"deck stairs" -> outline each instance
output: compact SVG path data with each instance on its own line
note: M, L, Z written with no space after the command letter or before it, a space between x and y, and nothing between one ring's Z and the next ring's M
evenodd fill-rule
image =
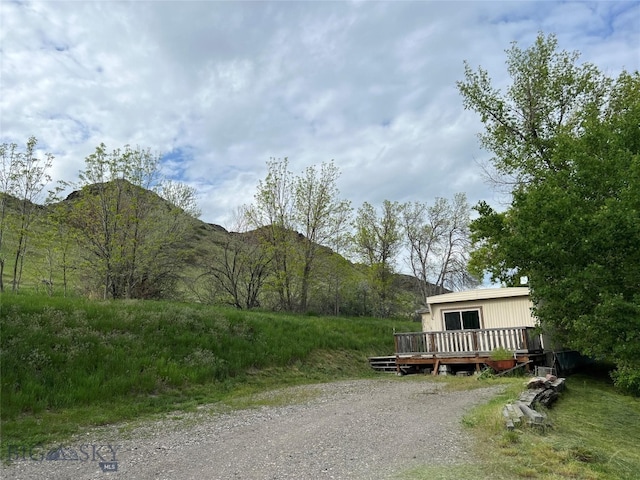
M368 360L370 365L374 370L384 372L397 373L396 360L395 354L390 356L381 356L369 357Z

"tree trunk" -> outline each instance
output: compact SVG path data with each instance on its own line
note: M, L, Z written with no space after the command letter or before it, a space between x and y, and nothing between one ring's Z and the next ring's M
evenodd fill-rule
M24 241L24 235L25 234L21 233L18 242L18 248L17 246L15 261L13 270L12 291L16 293L19 287L18 273L19 263Z

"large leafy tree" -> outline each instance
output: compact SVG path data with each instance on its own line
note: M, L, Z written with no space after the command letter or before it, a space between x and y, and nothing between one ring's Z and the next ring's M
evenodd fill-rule
M288 169L288 159L279 160L272 159L267 163L268 173L265 179L259 182L254 204L245 208L245 215L249 226L255 230L263 248L267 251L272 270L269 286L278 296L278 308L290 311L304 311L308 309L310 293L315 270L321 255L328 253L326 248L334 243L343 231L351 212L350 203L341 199L337 184L340 173L332 162L322 164L319 169L314 166L307 168L302 175L295 175Z
M159 165L159 157L148 150L126 146L122 149L109 150L102 143L85 160L85 170L81 171L79 177L78 191L70 196L66 205L65 218L80 243L91 283L99 286L105 298L145 298L171 295L177 278L178 267L185 254L185 237L190 217L180 206L161 199L153 190L162 191L162 182ZM174 193L170 198L197 213L192 197L194 190L187 188L180 188L175 185L168 190Z
M471 225L476 247L472 260L476 272L489 271L494 279L511 284L521 275L528 276L536 313L543 326L552 331L568 346L590 355L617 363L618 371L614 374L619 384L640 394L640 223L640 75L623 72L617 79L606 78L592 65L576 65L577 54L558 52L555 38L540 36L532 47L523 51L514 45L507 53L513 85L505 97L492 89L485 74L474 74L467 69L467 80L459 85L467 107L479 111L487 127L482 144L495 154L493 164L498 172L510 175L512 202L507 211L497 212L484 202L476 207L480 215ZM534 89L532 95L522 96L529 88Z
M300 310L304 312L308 306L313 271L321 254L327 252L324 247L337 245L351 215L351 207L349 201L341 199L337 184L340 172L333 162L321 164L319 169L315 166L308 167L303 174L296 179L296 184L294 208L294 218L304 237L301 243L302 251L300 305Z
M534 44L529 49L522 49L515 41L507 52L506 66L512 82L505 93L494 87L488 72L480 67L475 71L465 61L465 79L457 83L466 108L478 112L486 130L479 135L481 145L494 155L487 171L493 180L510 188L535 180L546 172L564 168L564 160L553 155L557 136L561 132L579 133L583 117L592 109L601 110L611 81L590 64L577 64L578 52L558 51L556 36L539 34Z

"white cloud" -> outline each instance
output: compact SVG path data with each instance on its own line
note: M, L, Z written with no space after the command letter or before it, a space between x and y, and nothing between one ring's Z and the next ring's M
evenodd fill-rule
M229 226L235 207L251 202L258 179L265 177L267 159L289 157L291 169L297 173L309 165L333 159L342 172L340 191L357 207L366 201L378 206L384 199L428 201L465 190L471 202L498 197L483 181L478 162L488 156L478 148L476 133L482 129L478 117L464 110L454 83L463 77L463 59L487 69L498 85L507 85L503 55L512 40L527 46L540 31L557 34L562 49L582 51L582 60L593 62L610 75L639 68L640 4L633 2L194 2L47 2L0 2L1 31L0 140L24 143L32 133L56 157L53 175L72 181L83 166L83 159L102 141L111 149L131 144L170 154L164 171L198 188L204 220Z

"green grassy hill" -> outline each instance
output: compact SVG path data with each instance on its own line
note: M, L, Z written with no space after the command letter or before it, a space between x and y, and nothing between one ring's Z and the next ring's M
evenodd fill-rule
M43 442L72 433L87 424L116 422L150 413L192 407L200 403L219 401L238 389L263 388L270 385L313 382L372 375L366 357L393 353L393 330L409 330L412 323L386 320L299 316L219 308L202 305L147 301L117 301L103 302L66 298L4 293L0 305L0 343L2 442Z

